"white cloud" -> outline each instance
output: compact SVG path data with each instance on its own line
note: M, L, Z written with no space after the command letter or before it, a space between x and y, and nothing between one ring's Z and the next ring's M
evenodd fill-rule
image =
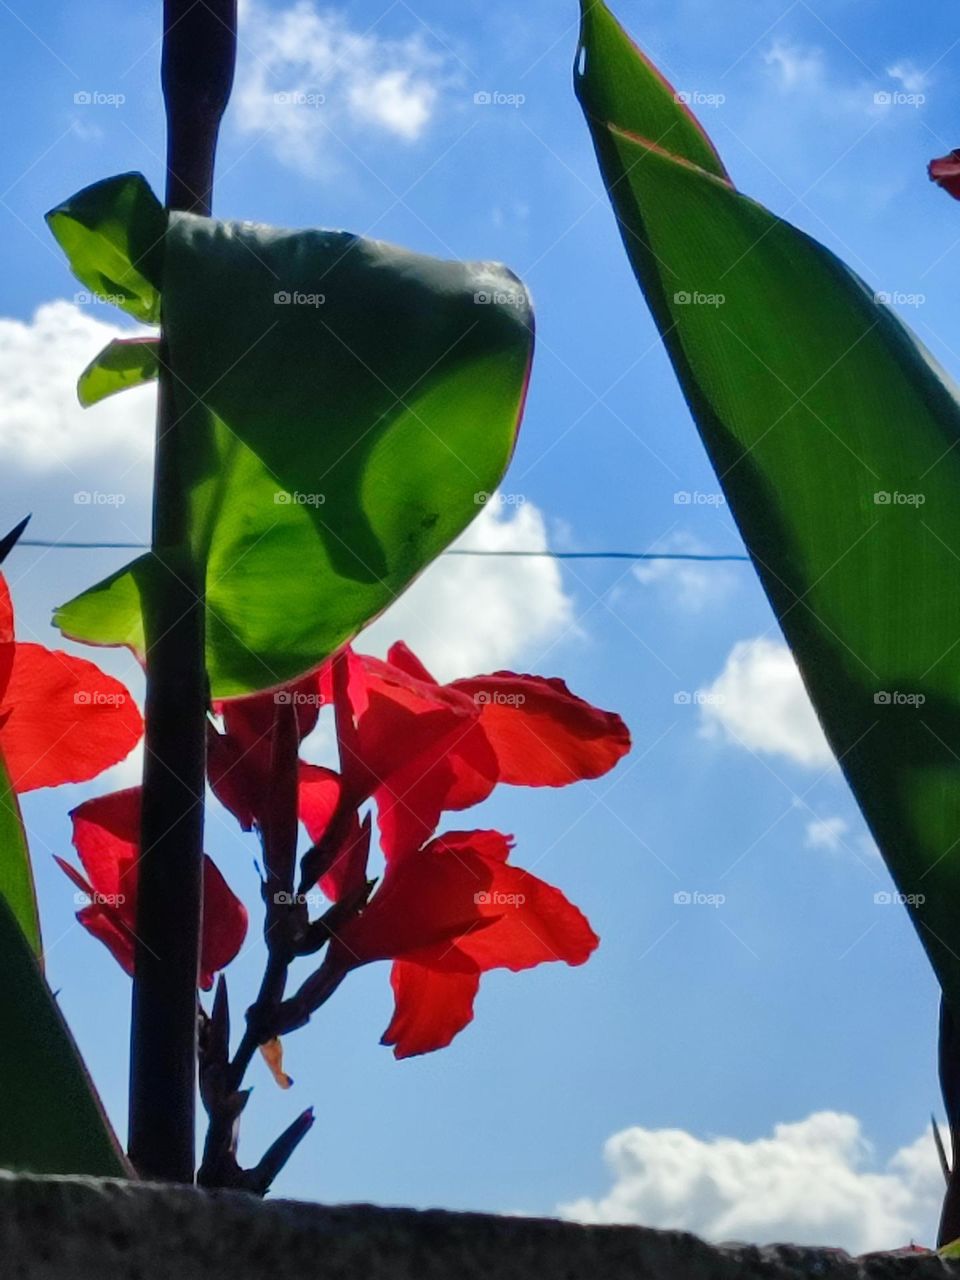
M310 175L322 168L330 133L372 128L400 141L411 142L420 137L434 115L440 90L448 78L446 57L428 44L418 29L399 40L353 29L338 9L319 9L309 0L299 0L289 8L275 9L247 0L243 16L245 54L241 61L235 98L237 122L242 132L268 133L281 161Z
M154 389L137 387L88 410L81 409L76 396L77 377L93 357L114 337L129 337L142 330L121 327L92 315L95 309L109 315L109 308L58 300L41 305L30 322L0 317L0 454L5 468L44 473L66 468L74 470L91 458L107 459L125 469L152 458Z
M819 849L825 849L831 852L839 851L844 842L844 838L849 830L849 823L839 815L820 819L815 819L809 822L806 828L806 844L808 848Z
M906 93L922 93L927 87L929 83L929 76L908 60L901 60L886 69L887 75L901 84Z
M709 606L715 606L727 597L736 585L736 575L723 563L709 563L689 561L660 560L644 562L634 567L633 575L642 585L659 587L684 610L697 612ZM694 536L684 532L676 532L658 542L651 550L662 553L703 554L710 550Z
M710 686L699 693L703 730L708 737L717 734L752 751L783 756L805 767L822 768L831 764L834 758L813 709L790 651L783 642L759 637L739 642L732 649L722 672Z
M763 55L765 64L770 67L777 86L784 92L822 90L826 83L826 71L823 50L805 46L782 39L776 39Z
M540 651L573 624L573 604L565 592L559 565L549 558L447 556L435 562L407 592L359 638L358 649L383 655L391 642L403 638L439 679L488 672L524 659L535 665ZM548 550L548 543L543 515L531 502L512 509L494 497L454 545L458 549L508 551L521 549Z
M611 1190L599 1199L584 1198L559 1207L560 1216L591 1223L636 1223L651 1227L688 1230L714 1241L784 1242L842 1247L854 1254L902 1246L913 1240L933 1244L943 1180L929 1133L898 1152L884 1164L877 1164L856 1117L825 1110L797 1123L775 1125L772 1136L750 1142L724 1137L700 1139L683 1130L630 1128L611 1136L603 1151L614 1180Z

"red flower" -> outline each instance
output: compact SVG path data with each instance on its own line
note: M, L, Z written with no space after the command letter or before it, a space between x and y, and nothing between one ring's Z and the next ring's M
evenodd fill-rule
M496 831L449 832L408 856L390 861L383 882L366 908L343 926L331 943L323 965L301 992L311 1011L323 1003L352 969L377 960L393 960L394 1016L381 1042L394 1046L395 1057L402 1058L443 1048L471 1021L481 974L496 967L519 971L550 961L583 964L599 943L585 916L556 889L529 873L508 864L512 840Z
M12 604L6 582L0 574L0 749L14 789L19 792L70 782L85 782L126 757L142 736L141 714L127 688L90 662L59 651L53 651L36 644L15 641Z
M955 198L960 199L960 150L954 150L947 156L931 161L928 167L929 178Z
M387 663L371 657L342 656L333 664L349 662L349 676L336 691L329 670L321 676L324 697L336 704L343 785L341 807L354 807L371 797L377 802L382 847L388 859L408 848L417 848L434 833L442 812L463 810L485 799L498 782L530 786L558 786L603 775L630 749L630 735L619 715L599 709L572 694L561 680L502 672L439 684L405 645L399 642L390 649ZM302 813L312 840L319 841L325 829L307 810Z
M278 700L297 706L297 725L288 729L287 751L314 726L319 705L334 705L341 772L299 762L298 812L314 845L303 860L300 891L318 883L335 906L326 918L332 936L322 965L284 1006L283 1026L290 1028L310 1018L354 968L379 960L391 960L396 1012L383 1038L400 1058L441 1048L470 1022L481 973L497 967L518 971L554 959L582 965L599 943L587 920L558 890L508 862L512 842L495 830L452 833L433 839L442 812L465 809L485 799L497 784L559 786L606 773L630 749L629 733L619 716L599 709L572 694L561 680L503 672L440 684L404 644L396 644L385 661L344 650L318 672L286 690L222 704L224 733L211 736L210 777L216 793L246 828L259 827L269 865L269 835L276 823L271 799L284 791L277 773ZM359 810L369 799L375 801L387 871L377 892L366 902L370 822L360 823Z
M58 857L60 867L90 900L77 914L78 921L94 936L102 941L128 974L133 974L141 797L141 788L133 788L94 798L72 810L73 841L87 877ZM214 975L236 957L247 931L247 912L209 857L204 856L204 900L199 983L204 990L212 988Z
M207 769L210 785L223 805L234 814L244 830L248 831L265 819L271 775L272 739L278 707L294 705L298 737L300 741L314 729L319 715L320 699L317 689L318 677L315 673L283 689L216 703L213 710L222 718L223 729L220 733L211 723L208 733Z

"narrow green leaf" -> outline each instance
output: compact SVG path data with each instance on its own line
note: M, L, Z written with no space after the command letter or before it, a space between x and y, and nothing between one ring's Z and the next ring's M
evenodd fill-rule
M93 184L45 215L49 227L68 258L72 271L95 295L118 306L145 323L160 323L160 284L167 215L143 177L137 173L129 173Z
M159 372L159 340L155 338L139 337L130 339L114 339L100 352L81 374L78 383L78 397L82 406L88 407L120 391L157 379Z
M530 298L517 278L497 264L446 262L338 231L288 231L172 213L165 246L164 331L176 405L189 447L181 465L192 514L189 553L205 578L207 599L207 665L214 697L241 695L284 682L315 666L388 606L412 579L474 519L506 470L514 445L533 347ZM77 640L142 645L143 628L132 623L133 602L150 586L141 561L138 582L119 575L59 609L56 624Z
M685 107L675 102L676 129L665 122L670 96L597 0L584 0L585 67L576 82L625 244L729 503L837 758L860 804L953 1008L960 1008L960 665L958 594L960 546L960 405L954 385L900 320L842 261L811 238L736 191L708 159L693 157Z
M0 756L0 896L7 904L35 956L41 956L41 942L38 912L32 870L17 797L10 786L2 756Z
M87 1174L101 1176L132 1176L70 1034L43 977L31 946L36 944L36 918L31 909L26 918L34 936L24 937L23 866L30 867L17 801L0 760L0 962L0 1025L3 1029L3 1053L0 1059L0 1167L42 1174Z

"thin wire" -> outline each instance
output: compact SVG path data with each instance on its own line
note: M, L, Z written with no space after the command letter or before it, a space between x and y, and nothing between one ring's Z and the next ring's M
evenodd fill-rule
M749 556L741 554L712 554L609 551L585 552L561 552L546 550L514 550L450 549L441 554L451 556L480 557L503 557L548 558L558 560L626 560L649 561L735 562L749 562ZM110 542L60 541L21 538L17 546L50 549L116 549L147 550L149 544L137 542Z

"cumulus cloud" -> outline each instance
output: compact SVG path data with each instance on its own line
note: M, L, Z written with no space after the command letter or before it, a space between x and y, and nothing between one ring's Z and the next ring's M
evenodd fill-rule
M901 60L886 69L887 75L901 84L905 92L913 94L923 92L929 84L929 76L908 60Z
M668 560L641 562L632 571L637 581L660 591L684 610L694 612L715 606L728 597L737 584L736 573L723 563ZM692 534L678 531L659 541L651 550L669 554L706 554L710 549Z
M737 643L730 652L723 670L713 683L699 694L703 732L708 736L718 735L751 751L783 756L802 766L817 768L829 767L834 758L803 685L793 657L784 642L759 637Z
M783 39L776 39L765 51L763 56L765 64L769 67L777 87L785 92L822 90L826 83L826 66L823 52L820 48L809 47Z
M815 849L824 849L834 853L840 849L849 830L849 823L839 815L825 818L812 820L808 824L806 830L806 846Z
M322 169L329 129L339 134L342 130L373 129L404 143L418 139L434 115L440 90L449 77L446 55L430 45L418 29L400 39L354 29L339 9L320 9L309 0L299 0L289 8L273 9L250 0L244 6L244 45L235 97L236 122L243 133L267 133L281 161L311 175Z
M448 556L435 561L412 587L361 636L361 649L382 655L394 640L404 639L439 679L491 671L522 659L534 665L543 649L573 625L573 604L565 591L558 562L547 558ZM531 502L512 507L493 498L455 544L455 549L493 551L548 550L548 539L543 515Z
M39 306L30 322L0 317L0 454L6 467L40 474L62 469L77 470L89 458L111 459L111 463L126 468L152 457L154 391L150 388L135 388L90 410L83 410L76 399L76 381L83 368L111 339L148 331L121 327L95 315L96 310L107 316L112 309L59 299Z
M614 1182L608 1193L597 1199L585 1198L559 1206L560 1216L589 1223L636 1223L652 1227L688 1230L713 1241L785 1242L843 1247L853 1254L905 1245L912 1240L932 1245L943 1183L932 1140L927 1133L883 1163L877 1162L855 1116L827 1111L815 1113L800 1122L775 1125L772 1136L750 1141L721 1137L701 1139L683 1130L629 1128L611 1136L603 1151Z
M903 59L886 68L887 83L872 80L864 75L851 79L842 79L829 63L823 49L778 37L764 51L762 56L771 82L779 93L791 97L795 104L802 101L817 115L846 116L852 123L858 123L856 118L908 122L913 113L890 112L891 100L889 89L895 86L897 91L919 96L920 104L930 77L908 60Z

